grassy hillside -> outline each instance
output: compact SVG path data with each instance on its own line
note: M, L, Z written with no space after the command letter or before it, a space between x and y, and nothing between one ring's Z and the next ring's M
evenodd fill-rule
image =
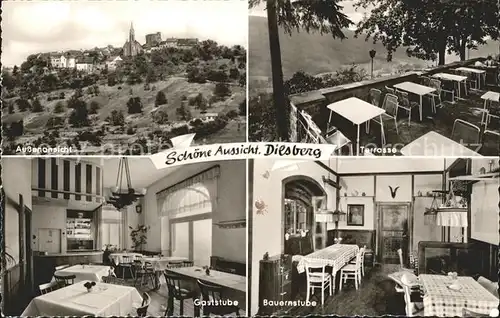
M374 69L378 74L391 73L395 69L418 68L432 65L432 61L425 61L408 57L404 49L400 49L393 54L393 61L389 63L386 59L386 51L380 43L373 44L371 40L365 41L364 37L354 38L354 32L350 30L345 30L346 39L342 41L338 39L334 39L329 35L321 35L317 33L309 34L305 32L295 33L290 36L280 29L280 39L284 77L289 78L296 72L301 70L311 74L316 74L333 72L344 66L354 63L363 67L369 72L370 62L369 51L374 48L377 52L374 64ZM269 48L269 41L267 29L267 19L264 17L250 16L249 21L249 74L253 83L259 83L264 84L271 75ZM471 57L482 56L498 53L498 43L491 42L476 51L470 51ZM457 58L449 56L448 61Z

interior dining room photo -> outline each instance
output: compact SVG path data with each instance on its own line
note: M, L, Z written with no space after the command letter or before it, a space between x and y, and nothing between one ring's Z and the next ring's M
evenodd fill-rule
M204 162L157 169L149 157L100 157L3 157L2 162L2 209L3 257L1 282L2 288L2 311L4 315L13 316L199 316L217 315L246 316L246 207L246 160Z
M326 161L255 159L249 162L249 276L248 299L250 315L297 316L316 315L361 316L408 316L467 317L498 316L499 299L498 292L499 194L499 157L455 158L432 157L424 158L378 157L336 157Z

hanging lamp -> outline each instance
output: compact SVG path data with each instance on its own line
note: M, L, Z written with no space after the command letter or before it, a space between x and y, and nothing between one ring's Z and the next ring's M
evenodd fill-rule
M118 210L119 210L134 203L138 198L143 197L146 193L146 189L141 189L137 190L132 187L129 165L128 160L125 156L119 160L117 176L116 183L115 187L111 188L111 195L106 201L111 204Z

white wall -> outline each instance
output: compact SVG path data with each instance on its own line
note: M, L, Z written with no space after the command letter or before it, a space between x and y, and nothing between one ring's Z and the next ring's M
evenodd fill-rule
M32 241L32 247L34 251L38 251L38 229L57 229L61 231L61 252L64 253L67 251L66 226L67 206L64 202L58 202L55 200L51 200L46 203L38 203L33 204L32 223L32 233L35 237Z
M23 195L24 205L31 209L32 209L31 187L31 160L23 158L10 158L2 157L2 175L3 185L6 197L7 197L19 203L19 194ZM14 207L6 203L6 210L4 215L5 229L5 238L6 252L13 256L17 264L19 260L19 231L18 212ZM16 264L8 264L8 268L9 268Z
M500 240L498 228L499 221L498 206L500 200L498 190L500 186L499 179L497 178L490 181L480 181L472 185L471 206L471 238L482 241L490 244L497 245ZM491 157L490 159L474 159L472 163L472 173L477 175L482 167L489 171ZM498 168L498 157L493 162L493 169Z
M148 238L147 250L165 253L166 248L169 244L169 230L167 224L162 225L162 219L158 212L156 193L188 178L200 172L216 165L220 165L220 177L218 181L218 202L216 211L213 211L212 246L212 255L235 261L246 262L246 228L228 229L221 228L215 224L219 221L228 221L246 219L246 161L241 159L236 161L225 161L191 164L180 167L166 177L154 183L148 187L143 206L143 222L151 227Z

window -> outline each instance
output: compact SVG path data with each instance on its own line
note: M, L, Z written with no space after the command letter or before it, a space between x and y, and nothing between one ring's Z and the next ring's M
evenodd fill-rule
M115 209L109 208L104 207L102 211L101 232L101 248L105 249L108 244L112 245L120 249L123 247L122 237L123 221L123 214Z

